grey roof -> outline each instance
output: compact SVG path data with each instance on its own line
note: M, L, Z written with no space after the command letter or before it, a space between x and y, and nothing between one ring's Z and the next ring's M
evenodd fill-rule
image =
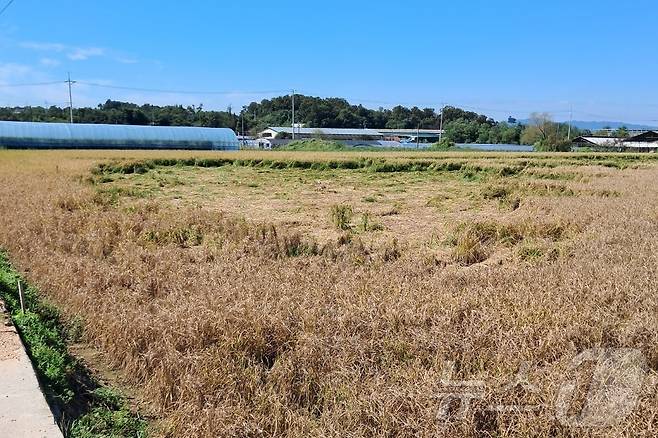
M655 134L658 138L658 132L654 131L647 131L644 133L636 136L623 138L617 137L593 136L581 136L574 139L574 142L579 143L590 143L598 146L611 147L621 146L626 147L633 147L638 148L647 147L651 148L656 147L658 141L651 138L646 139L648 134Z
M370 136L381 137L389 135L403 135L430 134L437 135L442 132L440 130L424 129L375 129L343 128L295 128L295 133L300 134L313 135L313 134L342 136ZM292 127L270 127L266 128L279 133L287 133L292 134L293 130Z
M359 136L384 136L378 130L372 129L341 128L295 128L295 133L313 135L311 134L332 135ZM267 128L280 133L288 133L292 134L293 131L292 127L271 127Z
M611 137L587 136L582 136L575 139L574 138L574 142L585 142L596 145L601 146L614 146L620 144L624 140L623 138Z
M438 129L379 129L378 131L384 134L399 134L416 135L417 133L422 134L432 134L439 135L442 131Z
M658 148L658 141L652 142L629 141L626 141L622 143L624 147L633 148L639 148L637 149L647 148L649 149Z

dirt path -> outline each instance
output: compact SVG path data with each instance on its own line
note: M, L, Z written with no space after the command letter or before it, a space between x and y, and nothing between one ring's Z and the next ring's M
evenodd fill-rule
M36 375L15 328L8 323L7 316L4 312L3 304L0 300L0 435L8 437L21 438L61 438L62 435L45 400L38 383Z

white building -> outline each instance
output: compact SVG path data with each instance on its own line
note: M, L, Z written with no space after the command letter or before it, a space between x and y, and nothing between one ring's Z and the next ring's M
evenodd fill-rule
M634 136L625 138L593 136L582 136L574 139L574 143L580 146L586 146L603 149L607 149L623 151L640 152L658 152L658 131L646 131Z
M442 130L432 129L375 129L343 128L317 128L297 127L294 128L290 127L269 127L259 134L260 139L290 139L294 136L295 139L305 139L318 138L341 141L387 141L432 143L438 141L442 133Z

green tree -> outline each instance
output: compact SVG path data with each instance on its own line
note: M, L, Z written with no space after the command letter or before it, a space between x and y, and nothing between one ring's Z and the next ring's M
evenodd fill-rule
M525 144L530 144L534 145L535 149L542 151L569 151L571 148L571 142L567 137L568 126L554 122L549 113L531 113L529 124L524 130L521 136L521 142Z
M619 138L627 138L630 136L628 128L625 126L621 126L615 131L613 136Z
M109 100L93 108L74 108L74 120L79 123L96 123L171 126L192 126L242 128L240 113L243 117L245 131L256 135L268 126L290 126L292 122L291 108L292 104L291 95L249 103L237 115L232 108L226 111L207 111L202 104L185 107L181 105L158 106L149 104L139 105L133 103ZM441 114L431 108L397 106L391 109L383 108L371 109L358 105L351 105L346 99L296 95L296 121L312 128L380 128L411 129L421 128L438 129L441 125ZM484 115L454 107L448 106L443 109L443 124L448 140L462 143L485 142L497 143L502 142L519 143L520 131L505 124L500 124ZM0 120L59 122L68 122L68 109L54 106L48 107L0 107Z

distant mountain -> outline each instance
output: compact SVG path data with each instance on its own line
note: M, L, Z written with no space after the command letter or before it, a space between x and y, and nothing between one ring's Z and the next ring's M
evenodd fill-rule
M607 121L573 121L572 125L578 128L583 130L587 129L593 131L599 130L604 128L617 129L624 126L628 129L646 130L656 129L656 126L652 126L635 124L630 123Z
M580 129L585 130L595 131L606 128L617 129L624 126L628 129L637 130L654 130L658 128L655 126L643 125L630 123L610 121L572 121L572 126L576 127ZM519 123L526 124L530 121L526 119L524 120L520 120ZM561 123L566 123L569 121L561 121Z

